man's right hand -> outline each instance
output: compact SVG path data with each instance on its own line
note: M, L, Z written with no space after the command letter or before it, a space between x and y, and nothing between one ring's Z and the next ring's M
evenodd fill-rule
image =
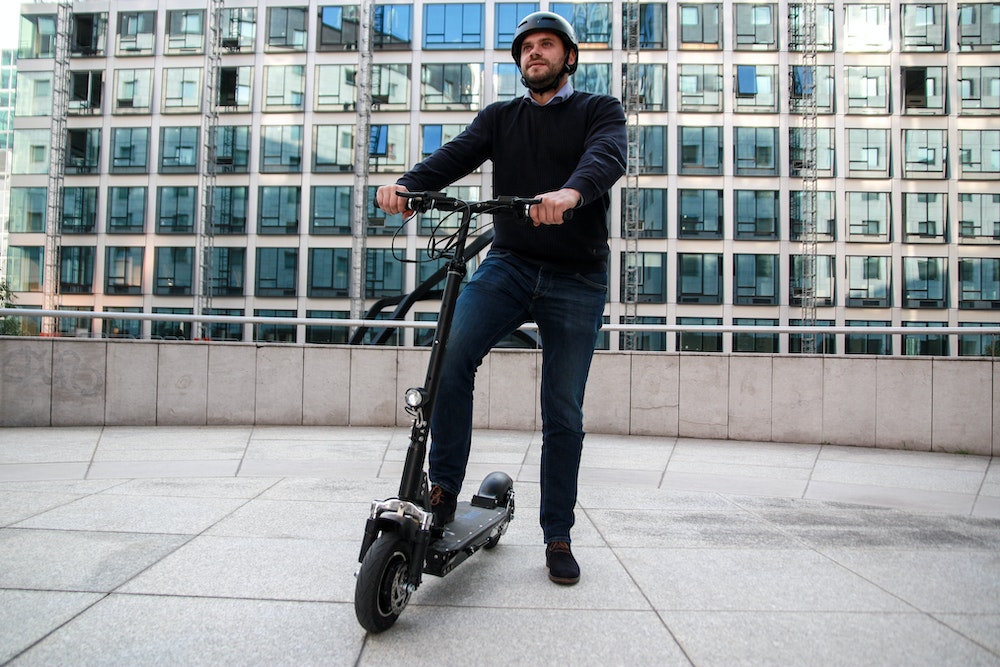
M382 185L377 189L376 196L376 202L379 208L388 214L403 214L404 219L409 219L415 212L407 208L407 200L397 194L406 189L396 184Z

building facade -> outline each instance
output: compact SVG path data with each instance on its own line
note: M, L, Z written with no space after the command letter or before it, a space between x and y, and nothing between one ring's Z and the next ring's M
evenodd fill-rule
M57 333L188 339L195 329L185 322L146 322L128 314L155 313L340 318L351 312L351 269L363 263L365 304L411 290L441 265L429 241L455 222L430 215L406 225L373 209L370 194L459 132L484 105L524 94L508 48L518 18L538 8L558 12L576 27L581 49L575 88L622 97L625 63L623 1L577 3L452 2L376 3L371 7L371 111L363 116L369 136L357 137L362 6L317 0L278 4L268 0L109 0L72 3L60 32L58 4L24 4L20 32L7 272L20 307L43 306L46 242L58 248L57 308L108 313L101 319L57 318ZM634 310L642 324L788 326L801 324L803 97L815 87L817 109L816 324L858 328L858 333L820 336L817 349L825 353L969 355L997 354L997 339L972 332L1000 321L1000 2L817 2L815 71L802 65L802 5L796 2L640 2L637 116L640 239L627 254L622 232L624 178L614 191L611 225L612 266L607 321L623 320L623 267L633 262L640 275ZM802 338L792 334L702 331L641 333L639 349L716 352L797 352ZM203 332L213 339L343 342L344 329L326 326L218 323ZM464 199L490 196L489 164L450 189ZM872 326L970 327L969 335L864 333ZM368 143L368 174L354 163L356 142ZM432 320L437 304L422 301L408 317ZM367 187L367 211L358 223L355 189ZM398 334L393 343L421 341L420 330ZM48 194L57 181L61 200L53 207ZM601 344L617 349L618 337L609 333ZM26 334L39 325L25 317Z

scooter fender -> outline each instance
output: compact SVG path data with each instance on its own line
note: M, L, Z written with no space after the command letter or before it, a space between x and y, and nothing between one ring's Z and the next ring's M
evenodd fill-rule
M378 516L367 520L362 545L359 556L358 562L362 562L367 552L381 533L398 533L409 542L414 542L420 526L411 518L392 512L384 512Z

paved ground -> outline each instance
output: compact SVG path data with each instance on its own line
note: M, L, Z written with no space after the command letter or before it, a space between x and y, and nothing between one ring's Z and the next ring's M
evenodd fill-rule
M536 514L539 433L478 431L469 487L495 468L515 476L518 514L497 550L480 553L444 579L427 578L396 625L381 636L367 636L354 619L353 588L359 542L370 499L394 495L406 443L405 429L256 427L0 429L0 665L546 665L978 665L1000 665L1000 463L981 457L840 447L591 435L587 440L574 549L584 574L575 588L548 583Z

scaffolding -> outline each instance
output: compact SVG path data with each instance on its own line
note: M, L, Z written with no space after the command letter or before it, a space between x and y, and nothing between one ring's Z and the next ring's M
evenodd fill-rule
M799 104L802 120L801 145L802 157L800 171L802 189L800 205L801 235L800 297L801 313L801 323L803 327L815 327L817 318L816 310L817 254L817 113L816 76L817 44L816 0L803 0L798 7L798 16L793 18L796 42L801 50L801 85ZM801 353L813 353L817 351L817 334L807 331L801 338Z
M627 122L628 143L625 182L623 190L623 285L621 302L623 325L635 325L638 320L638 304L642 273L639 264L638 239L642 229L642 222L640 216L638 179L640 163L639 112L641 104L639 55L640 49L640 4L638 0L626 0L624 5L625 27L625 73L622 98ZM619 347L623 350L636 350L638 345L638 331L627 329L621 332Z
M198 316L211 312L213 295L215 290L214 239L216 176L218 170L217 151L219 113L217 93L221 71L222 32L219 28L224 0L210 0L206 20L206 38L202 108L203 112L201 133L204 148L202 167L199 172L199 209L201 213L194 256L194 272L197 282L194 292L194 314ZM202 321L194 320L192 335L194 339L206 338Z
M66 121L68 110L70 85L69 48L72 0L60 0L57 6L56 29L57 38L54 42L54 58L52 96L51 127L46 208L45 241L43 261L43 309L50 311L57 310L61 304L59 280L63 194L66 157L67 126ZM42 318L42 335L53 336L56 332L56 318L47 316Z
M356 122L353 159L354 163L353 208L352 222L351 279L349 283L350 309L350 319L361 319L365 310L366 257L366 237L368 214L368 186L372 96L372 30L374 3L370 0L362 0L359 15L358 42L359 64L356 76Z

